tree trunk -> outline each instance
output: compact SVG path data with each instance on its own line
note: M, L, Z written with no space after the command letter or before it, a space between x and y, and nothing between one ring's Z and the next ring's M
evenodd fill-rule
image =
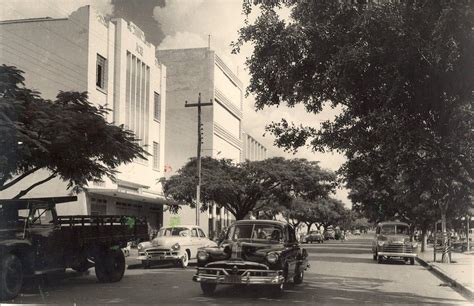
M450 263L450 251L448 250L449 244L449 237L447 232L446 223L446 208L442 206L441 213L441 225L442 229L443 241L442 245L443 247L442 258L442 262L445 263Z
M422 230L421 248L421 252L424 252L426 247L427 239L427 230L425 226L423 226L421 230Z

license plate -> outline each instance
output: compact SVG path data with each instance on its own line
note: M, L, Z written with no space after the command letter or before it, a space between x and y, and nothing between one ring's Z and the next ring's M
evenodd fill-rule
M226 275L224 279L225 282L228 283L241 283L241 276L239 275Z

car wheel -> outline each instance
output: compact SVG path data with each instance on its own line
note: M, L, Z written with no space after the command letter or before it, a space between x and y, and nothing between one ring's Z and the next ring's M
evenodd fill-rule
M377 250L373 255L373 260L377 260L378 259Z
M180 267L182 268L186 268L188 266L189 262L188 252L186 251L185 251L183 256L179 262Z
M280 296L284 293L285 287L284 288L284 283L276 285L271 285L270 289L273 296Z
M383 261L383 256L378 255L377 257L377 261L380 265Z
M213 295L213 292L214 294L216 288L216 284L214 283L205 283L201 282L200 284L202 292L207 296Z
M303 270L301 271L294 276L293 280L295 284L299 284L303 283L304 276L304 272Z
M23 269L22 264L19 258L12 254L8 254L1 259L0 266L2 272L0 276L0 300L9 300L15 298L19 293L21 289L23 281Z
M414 265L415 263L415 258L410 258L410 265Z
M75 271L81 273L83 273L87 271L90 267L90 265L86 257L85 257L81 259L79 263L76 264L78 265L73 265L71 268Z

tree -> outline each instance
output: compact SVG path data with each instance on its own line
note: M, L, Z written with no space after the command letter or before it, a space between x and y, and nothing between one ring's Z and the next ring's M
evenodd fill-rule
M290 205L293 198L300 197L306 199L314 199L327 196L334 188L335 175L320 168L317 162L313 162L302 159L296 159L288 160L277 157L259 161L248 161L238 164L234 164L228 159L217 160L206 156L202 161L202 177L201 194L202 210L206 209L213 203L226 208L238 220L242 219L250 213L260 212L269 210L271 205L277 204L285 206ZM174 175L168 179L161 179L164 193L169 199L195 207L195 187L197 183L196 172L196 159L193 158Z
M326 103L343 110L334 120L324 122L320 128L297 126L284 120L266 127L276 136L276 144L292 152L308 142L317 150L337 150L345 153L348 160L340 172L349 187L356 186L369 193L364 195L358 190L351 195L365 207L372 207L371 212L388 217L398 213L400 201L411 199L403 213L418 211L410 208L419 205L437 213L443 222L443 231L446 231L446 219L450 213L464 213L472 203L468 200L473 188L474 170L473 145L474 141L472 104L474 56L472 30L474 17L471 1L378 1L374 3L366 1L319 1L271 1L261 5L261 15L252 23L248 21L240 31L239 40L233 45L236 53L243 43L252 43L254 52L247 62L251 77L248 93L254 94L257 108L285 103L291 107L301 102L309 113L319 113ZM284 4L291 8L291 18L287 21L280 19L274 8ZM244 7L247 15L253 7L246 1Z
M148 154L138 144L132 132L107 122L104 117L108 110L101 106L97 107L88 102L87 93L71 92L60 92L54 102L41 98L40 93L24 87L23 71L11 66L1 65L0 70L0 192L13 187L25 178L41 169L47 169L50 175L45 179L38 181L19 192L14 198L20 198L36 187L56 177L68 182L68 188L78 191L86 185L88 181L100 180L105 176L114 179L116 172L116 167L123 163L131 162L136 158L144 158Z

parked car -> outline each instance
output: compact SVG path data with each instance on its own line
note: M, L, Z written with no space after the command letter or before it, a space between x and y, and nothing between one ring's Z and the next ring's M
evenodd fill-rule
M353 231L353 235L361 235L361 234L360 230L356 229Z
M333 229L329 229L324 232L324 238L325 240L329 240L330 239L335 240L335 231Z
M216 246L216 243L208 238L200 227L192 225L182 225L174 227L164 227L160 229L156 237L152 240L138 244L138 260L141 260L143 267L147 268L154 264L171 261L183 268L187 267L190 259L195 259L198 249L202 247L207 247Z
M76 195L70 197L56 197L10 200L0 200L0 300L9 300L15 298L21 290L24 277L54 273L64 273L66 268L71 268L79 272L84 272L94 266L97 279L101 282L117 282L122 279L125 269L125 261L123 249L129 240L145 238L147 234L147 227L146 220L140 218L123 216L72 215L64 216L58 216L56 209L56 204L77 201Z
M194 281L199 282L204 295L212 295L218 284L270 285L276 293L283 293L285 283L292 281L297 285L303 282L304 272L308 267L307 254L306 250L300 247L297 241L293 227L285 222L269 220L241 220L236 222L228 229L225 239L217 246L200 249L197 255L198 263L197 271L193 278Z
M308 243L319 242L317 243L322 243L324 242L324 238L320 231L311 231L306 238L306 240Z
M402 222L382 222L377 225L375 237L372 244L373 259L378 261L378 263L382 263L384 259L393 258L400 258L410 262L411 265L414 265L415 258L417 257L416 251L418 246L417 242L412 242L410 239L409 225Z

